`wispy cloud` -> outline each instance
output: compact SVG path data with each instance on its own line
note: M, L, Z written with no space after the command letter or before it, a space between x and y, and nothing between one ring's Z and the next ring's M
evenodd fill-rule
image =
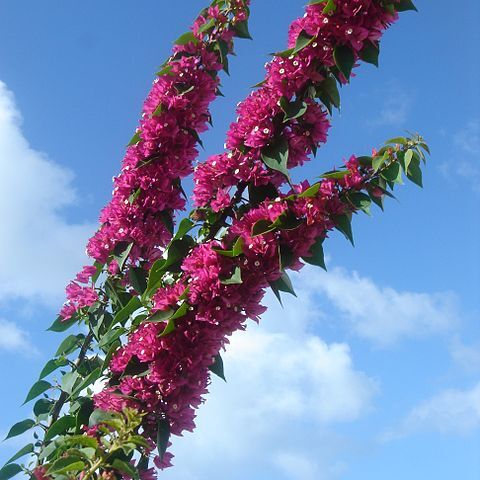
M368 123L369 126L400 126L404 125L410 112L413 101L412 96L396 83L393 82L388 85L380 92L375 92L375 97L378 98L384 99L381 105L377 105L375 109L376 115L374 118L369 118Z
M386 347L406 338L420 337L450 331L457 325L458 320L455 294L447 292L437 293L427 293L408 291L398 291L388 286L379 286L367 277L363 277L356 272L349 272L341 268L335 268L328 272L318 272L310 277L310 288L324 294L343 315L344 319L356 334L374 342L378 345Z
M2 220L2 234L0 238L0 300L14 296L47 302L58 302L64 285L82 263L84 247L88 236L94 229L94 225L70 223L62 215L62 209L75 204L77 198L72 183L73 177L72 172L51 161L47 156L31 148L21 130L21 117L16 107L13 95L0 80L0 168L2 172L2 200L0 204L0 216Z
M27 356L38 355L38 350L32 343L27 333L11 322L1 319L0 320L0 354L4 351Z
M476 119L470 121L455 134L453 140L453 151L451 158L448 162L443 162L440 166L440 171L447 180L455 179L463 184L467 184L470 189L476 193L480 193L480 120Z
M452 389L443 391L413 408L396 429L384 435L384 440L392 440L416 433L425 432L435 432L447 435L465 435L480 429L480 381L473 388L464 390L458 390Z
M480 372L480 343L467 344L463 342L456 336L452 341L450 347L450 352L453 359L456 364L466 371L472 373L476 373Z

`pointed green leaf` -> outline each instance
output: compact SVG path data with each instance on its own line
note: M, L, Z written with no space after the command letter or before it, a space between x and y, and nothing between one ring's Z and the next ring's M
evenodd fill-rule
M81 334L76 335L70 335L63 340L57 350L55 356L67 355L71 353L81 346L82 343L85 339L85 335Z
M77 456L69 456L65 457L62 457L56 460L48 469L48 475L59 475L70 472L76 472L84 470L86 466L84 462Z
M3 467L0 471L0 480L7 480L13 477L19 473L22 472L22 468L17 464L8 464Z
M352 192L348 194L348 198L357 209L361 210L369 215L370 215L371 199L368 195L361 192Z
M179 37L177 39L174 43L174 44L179 45L185 45L189 43L198 43L198 39L195 36L191 31L190 31L183 34Z
M49 441L56 436L66 433L69 429L75 427L76 421L75 417L69 415L65 415L67 416L60 417L57 421L52 424L48 430L45 435L45 441Z
M418 11L418 10L411 0L400 0L399 2L394 4L394 7L398 12L409 11L409 10Z
M311 247L309 252L310 256L306 257L302 257L302 260L309 264L321 267L325 270L327 270L325 262L323 245L324 239L322 238L318 238L315 243Z
M288 141L283 138L274 144L265 148L261 154L262 160L270 169L281 172L288 178L289 177L288 166L287 168L289 153L289 148Z
M63 317L59 316L47 330L47 331L58 332L63 332L65 331L76 323L75 317L64 321Z
M226 380L224 372L224 363L222 358L220 354L217 354L214 358L214 362L209 366L209 370L216 375L226 382Z
M30 429L35 426L35 421L31 419L27 419L17 423L11 427L7 435L4 440L17 436L22 434Z
M115 315L113 324L117 324L118 323L123 324L125 320L127 320L130 316L132 314L140 308L142 307L142 303L139 297L133 296L125 307L123 308Z
M335 224L335 228L344 234L347 239L354 245L354 243L350 217L347 215L336 215L332 218Z
M24 402L24 404L35 398L43 393L49 389L53 387L52 386L48 381L43 380L39 380L31 387Z
M370 42L371 41L366 41L363 48L359 53L360 58L364 61L368 63L372 64L378 67L379 63L379 54L380 52L378 44Z
M55 401L44 398L40 398L42 399L37 400L33 408L34 414L37 416L45 414L50 412L54 404L54 402Z
M355 62L355 57L353 52L350 47L346 45L342 45L334 48L334 59L337 67L343 74L347 80L349 79Z
M42 370L40 374L39 379L40 380L44 378L54 371L61 367L68 365L68 361L64 358L60 358L58 359L52 359L47 362Z
M139 480L139 474L137 468L129 463L123 461L118 458L117 458L113 460L112 464L111 464L113 468L121 473L125 474L129 477L135 480Z
M169 441L170 435L170 425L167 419L157 419L157 446L158 454L160 458L160 461L162 461L167 449Z
M34 445L31 443L22 448L15 454L9 459L5 463L5 465L9 464L18 459L24 456L33 452L34 450Z
M248 25L248 21L243 21L241 22L237 22L234 26L235 36L239 38L249 39L253 39L252 38L249 31Z
M233 285L242 284L241 270L239 266L236 266L234 271L231 277L223 280L221 280L221 283L225 285Z

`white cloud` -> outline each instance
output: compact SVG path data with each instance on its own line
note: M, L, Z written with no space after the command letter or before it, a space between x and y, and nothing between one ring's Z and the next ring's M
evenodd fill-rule
M21 130L21 117L15 105L13 94L9 91L4 83L0 82L0 168L2 172L2 200L0 204L0 217L2 221L2 234L0 238L0 299L16 296L32 300L57 303L61 298L63 287L84 261L83 253L88 236L93 232L94 226L86 224L75 224L67 222L61 213L65 207L74 205L77 199L72 183L73 176L70 171L51 161L42 153L35 150L30 147Z
M257 470L268 472L266 478L316 480L337 478L341 470L338 456L345 447L343 440L330 431L334 424L354 421L368 413L372 407L372 401L378 390L377 382L355 368L349 346L344 343L327 343L309 332L313 321L318 322L320 314L315 305L314 292L307 285L306 278L303 274L296 286L298 298L285 297L283 310L272 294L268 298L269 309L258 326L250 324L246 332L236 332L223 356L227 383L215 378L205 404L200 408L196 432L182 439L174 438L175 468L164 472L165 480L177 478L192 480L207 478L213 480L225 478L227 470L229 480L248 478ZM291 476L295 464L306 476Z
M468 345L464 343L458 338L454 338L451 343L450 348L450 352L455 363L461 367L465 370L469 372L475 373L480 371L480 342L472 345Z
M447 332L453 328L458 322L456 311L456 297L451 293L422 293L407 291L398 291L390 287L381 287L375 284L371 279L361 276L356 272L350 273L341 268L335 268L328 272L320 272L310 276L310 288L325 294L338 310L343 313L346 320L356 334L372 341L381 346L388 346L404 338L413 337L419 337L431 334Z
M461 148L464 152L476 155L480 153L480 121L476 120L472 120L460 131L456 134L454 138L456 146Z
M452 161L444 161L439 167L441 174L450 182L457 181L467 185L476 193L480 193L480 120L476 119L469 122L460 130L454 135Z
M0 351L14 352L16 354L30 356L38 353L37 349L32 344L27 333L19 328L14 323L1 319L0 320Z
M385 439L389 440L402 437L417 432L435 432L443 434L464 435L472 432L480 428L480 381L472 388L468 390L446 390L416 406L406 417L398 430L385 435Z
M380 93L376 92L374 97L384 99L383 104L376 109L376 117L368 120L368 124L371 126L401 126L406 122L412 105L412 97L408 94L400 87L393 82Z

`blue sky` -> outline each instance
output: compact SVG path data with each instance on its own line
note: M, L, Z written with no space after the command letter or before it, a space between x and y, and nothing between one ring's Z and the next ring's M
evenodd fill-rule
M228 384L214 381L211 394L199 415L197 433L175 440L176 466L161 478L189 480L218 479L286 480L475 479L480 478L480 336L478 332L480 270L478 205L480 197L480 66L478 58L480 7L476 0L466 0L459 9L446 0L418 0L419 14L408 13L384 36L380 69L362 65L351 85L342 90L343 111L335 113L329 142L296 178L314 177L353 153L363 154L386 139L408 130L423 133L432 148L432 157L425 173L424 191L409 185L398 190L398 202L390 201L384 214L377 210L372 218L358 217L355 222L356 249L335 234L328 243L329 274L309 268L294 278L299 299L287 298L284 311L269 297L270 308L260 326L251 325L248 332L235 337L225 359ZM0 255L0 361L2 366L0 432L29 414L29 407L19 407L44 362L49 359L61 338L45 332L63 299L63 287L83 262L84 246L111 191L111 176L117 173L124 149L136 125L139 109L158 65L167 57L173 40L184 31L204 3L200 0L185 2L125 1L109 2L50 0L46 2L1 0L0 31L0 161L2 176ZM234 117L234 107L263 76L262 68L268 53L284 47L288 22L302 14L303 0L255 0L251 25L254 42L240 41L222 90L226 94L213 107L215 129L205 136L206 151L200 158L221 150L226 127ZM0 445L0 464L20 446L17 439Z

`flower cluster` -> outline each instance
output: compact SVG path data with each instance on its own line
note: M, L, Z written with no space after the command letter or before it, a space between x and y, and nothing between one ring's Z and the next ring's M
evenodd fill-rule
M291 168L302 164L319 145L325 142L330 124L325 110L313 101L331 72L335 73L338 80L344 83L348 80L337 67L335 52L337 48L348 48L352 64L360 58L361 52L366 46L375 47L383 32L396 18L398 14L387 11L380 3L373 0L337 1L334 13L324 13L325 3L308 5L305 16L293 22L289 32L289 46L291 50L278 55L266 66L267 74L262 86L239 105L237 110L238 120L231 125L227 134L226 147L230 152L210 158L195 171L194 199L197 206L210 205L215 212L230 202L229 190L242 181L260 185L271 183L278 186L286 181L286 176L268 168L261 159L267 148L279 146L279 139L287 140L288 160L287 167Z
M222 11L217 5L202 12L192 26L192 33L182 37L175 46L173 54L160 71L144 103L139 127L124 157L120 174L113 178L114 187L111 200L100 214L101 227L89 241L87 247L87 254L100 263L110 262L108 269L109 274L117 273L117 266L112 254L117 246L133 244L129 259L132 263L142 258L150 261L159 255L158 247L167 244L170 238L173 213L186 205L180 180L192 173L192 163L198 154L197 148L198 134L206 130L210 119L209 106L218 93L219 79L218 73L223 67L222 61L225 55L233 52L233 38L237 24L246 21L249 1L235 0ZM67 303L61 311L62 318L68 319L82 306L92 305L92 298L89 291L81 290L72 299L68 294ZM218 48L219 44L224 45L227 53L222 53ZM82 299L82 291L89 295Z
M301 257L310 255L310 249L319 238L323 239L335 225L334 216L352 212L356 209L342 199L346 193L364 188L371 174L371 168L361 168L354 156L348 162L349 169L343 178L334 180L328 179L321 182L313 195L304 195L310 187L306 182L294 190L273 200L265 200L234 221L223 241L212 240L195 247L182 263L182 274L176 286L166 285L153 296L154 312L178 309L185 302L185 314L176 320L173 332L163 335L168 320L143 323L129 338L127 344L117 351L109 366L116 381L94 398L96 407L107 410L120 410L128 406L147 412L145 434L154 440L156 419L167 418L173 435L179 435L194 428L195 411L202 402L209 383L209 370L218 354L228 343L228 337L237 330L244 329L247 318L258 322L265 309L261 302L267 288L280 280L284 268L302 268ZM242 253L236 257L222 254L236 242L242 242ZM288 265L281 264L281 251L288 251L290 255ZM130 374L129 369L132 365L141 366L142 375ZM170 465L170 455L164 467ZM283 222L288 222L288 228L284 228Z

